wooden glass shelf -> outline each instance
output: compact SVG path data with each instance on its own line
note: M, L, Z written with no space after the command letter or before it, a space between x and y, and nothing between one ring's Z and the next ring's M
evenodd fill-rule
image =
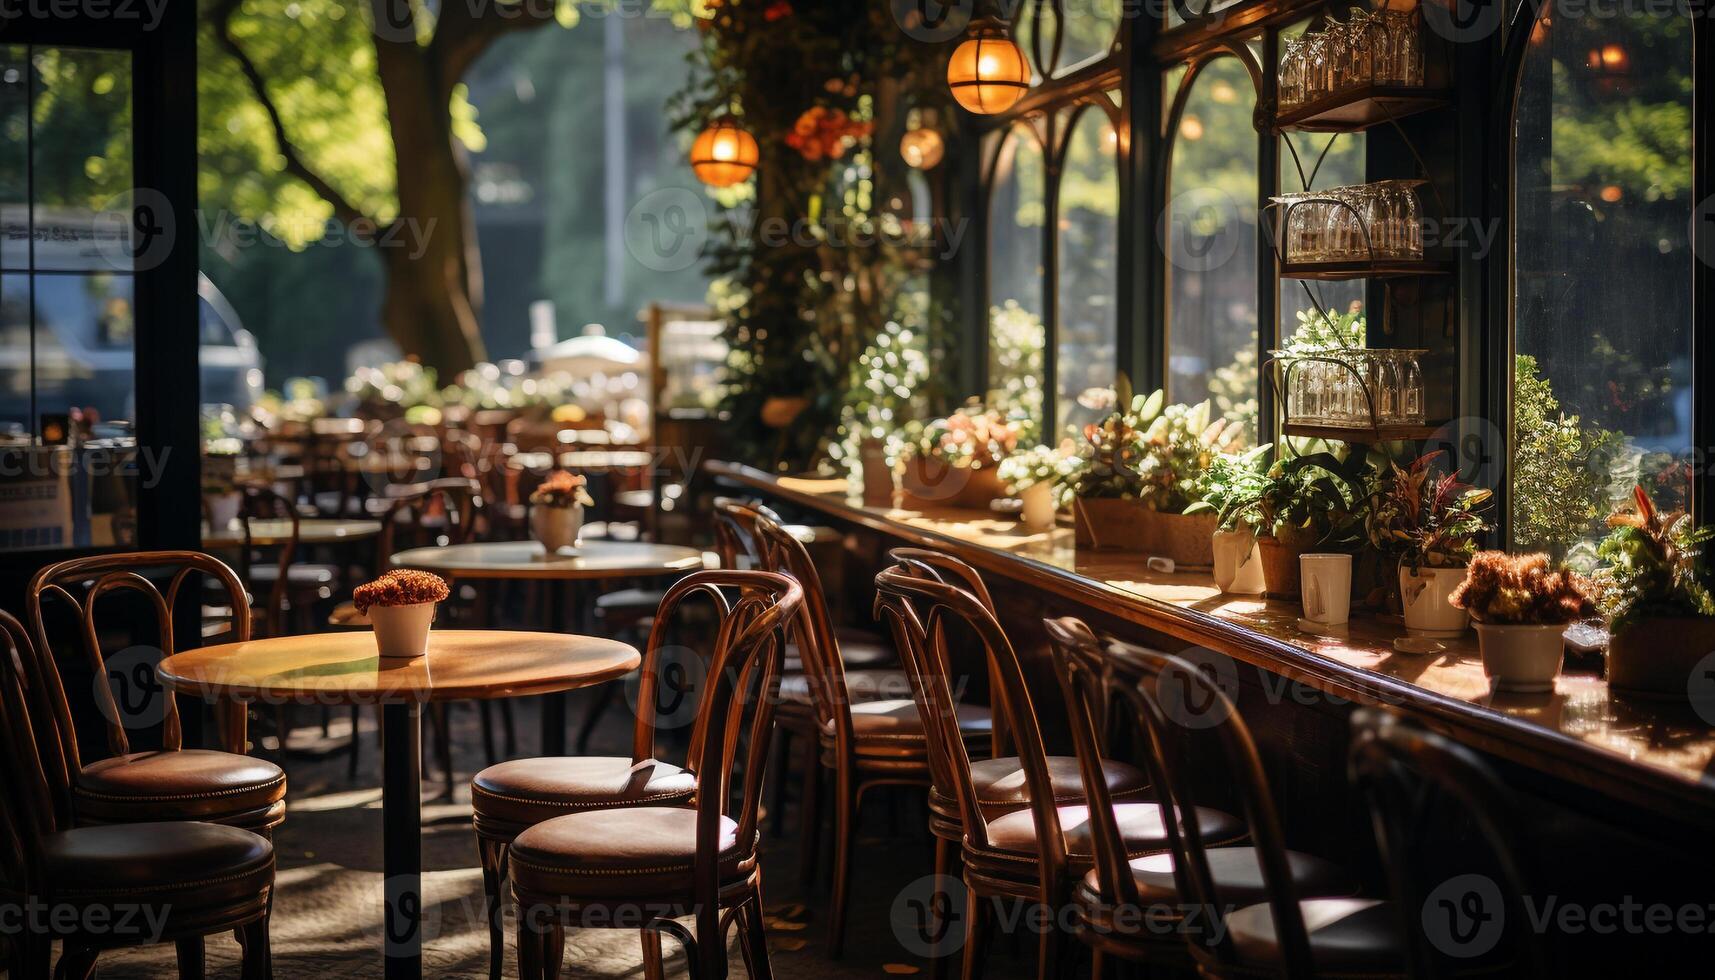
M1394 424L1375 426L1353 425L1346 426L1321 423L1295 423L1289 422L1282 425L1282 434L1289 437L1318 439L1361 444L1371 444L1401 441L1420 441L1432 437L1443 428L1445 424Z
M1396 85L1371 85L1339 92L1279 113L1274 126L1279 131L1332 132L1360 132L1379 124L1451 104L1451 94L1448 90Z
M1283 262L1280 267L1280 277L1287 279L1320 280L1346 280L1376 278L1393 278L1430 275L1443 275L1451 273L1454 268L1453 262L1429 260L1383 260L1374 262L1356 261L1308 263L1300 262Z

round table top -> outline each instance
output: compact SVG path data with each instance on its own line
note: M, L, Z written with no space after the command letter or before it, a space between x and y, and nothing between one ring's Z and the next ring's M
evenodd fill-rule
M270 638L201 648L167 657L158 665L161 678L174 691L208 698L303 700L307 703L340 704L486 699L560 692L618 678L634 670L642 659L634 647L606 638L550 633L479 630L431 630L425 656L407 660L381 660L372 631L362 630Z
M703 552L685 547L639 542L589 540L578 548L548 557L542 545L535 541L473 543L412 549L391 556L392 567L416 568L466 578L603 579L683 573L703 568Z
M382 522L374 520L330 518L307 518L299 520L299 544L324 544L365 540L379 535L382 529ZM271 546L285 544L291 540L292 523L284 519L251 519L249 523L251 534L251 544L259 546ZM243 532L235 522L217 531L204 526L201 533L204 546L242 546L245 542Z

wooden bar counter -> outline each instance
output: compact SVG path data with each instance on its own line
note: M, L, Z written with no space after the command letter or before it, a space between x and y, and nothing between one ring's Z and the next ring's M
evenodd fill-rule
M866 507L837 481L778 478L746 466L714 461L707 470L795 512L808 511L848 531L849 581L866 584L891 547L906 544L951 553L981 570L995 595L1005 627L1024 657L1038 661L1038 712L1059 715L1058 692L1043 659L1042 616L1077 615L1110 635L1211 661L1239 685L1236 703L1258 736L1292 835L1335 849L1368 848L1367 814L1345 778L1346 723L1356 705L1387 705L1484 753L1519 796L1526 830L1578 852L1578 892L1593 886L1599 895L1649 892L1702 902L1715 870L1715 728L1688 706L1620 699L1596 673L1564 673L1552 695L1491 694L1472 632L1433 656L1398 653L1391 646L1403 624L1355 609L1344 637L1322 637L1299 631L1297 604L1221 594L1207 572L1154 573L1138 553L1078 551L1069 528L1030 534L1009 518L970 510L912 510Z

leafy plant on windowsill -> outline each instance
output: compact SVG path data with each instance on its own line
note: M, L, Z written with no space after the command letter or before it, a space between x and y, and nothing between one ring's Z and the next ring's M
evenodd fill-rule
M1045 446L1039 446L1010 455L999 463L997 474L1012 494L1021 494L1031 487L1046 483L1053 485L1063 480L1074 458L1064 451Z
M1213 459L1202 480L1202 499L1186 508L1187 515L1214 511L1218 516L1218 531L1250 530L1255 533L1260 515L1250 504L1260 499L1269 486L1269 459L1273 444L1265 444L1240 454L1223 453Z
M933 421L924 426L921 436L910 447L912 455L940 459L953 465L979 469L995 466L1017 450L1025 424L1022 419L1006 416L998 411L973 402L944 418Z
M1406 469L1389 460L1389 473L1371 495L1367 526L1369 542L1380 552L1408 566L1414 573L1423 568L1459 568L1465 566L1475 552L1478 539L1491 528L1481 512L1491 500L1492 492L1459 482L1454 474L1436 469L1436 460L1445 454L1438 451L1421 456Z
M1366 456L1354 453L1343 458L1333 453L1322 453L1274 462L1259 479L1235 483L1226 500L1222 522L1229 527L1250 526L1259 537L1273 537L1289 547L1345 550L1356 547L1362 540L1371 466Z
M1222 418L1211 419L1208 400L1193 406L1165 404L1165 392L1160 389L1146 396L1132 396L1129 380L1122 375L1115 384L1116 403L1126 407L1099 424L1087 425L1084 432L1088 447L1078 461L1069 465L1063 497L1138 499L1151 510L1180 515L1203 498L1203 482L1214 460L1243 441L1243 427Z
M1690 514L1660 512L1643 486L1635 487L1631 507L1609 516L1607 523L1611 530L1596 551L1603 564L1592 576L1599 607L1615 631L1650 618L1715 617L1715 569L1711 568L1704 545L1715 536L1715 527L1695 527Z

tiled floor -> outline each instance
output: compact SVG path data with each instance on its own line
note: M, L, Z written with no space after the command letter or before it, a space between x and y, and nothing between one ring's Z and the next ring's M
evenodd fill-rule
M288 820L278 833L278 895L271 935L278 978L380 977L381 971L381 809L374 718L366 713L362 720L363 763L357 780L347 780L343 747L349 734L344 716L336 717L326 738L307 716L295 721L294 754L287 762L290 786ZM923 796L901 793L869 806L859 849L846 958L835 964L824 958L827 879L807 890L799 886L797 857L792 839L767 839L764 860L771 963L780 977L866 977L928 973L927 962L914 952L917 912L931 863L931 842L923 826ZM455 802L424 805L424 850L426 909L425 976L432 977L486 977L487 939L481 916L481 876L469 820L468 779L484 761L477 711L468 705L453 709ZM640 976L639 940L632 931L585 930L567 935L564 977ZM99 963L103 978L173 976L172 946L106 953ZM1033 975L1033 946L1028 939L1014 945L1002 939L989 956L990 977ZM621 708L609 711L591 748L594 754L629 754L631 714ZM225 937L207 944L211 976L237 976L237 946ZM533 751L539 728L534 704L520 702L516 721L521 751ZM516 964L509 939L506 971L515 977ZM582 718L582 700L574 700L573 725ZM732 958L735 975L743 975L735 947Z

